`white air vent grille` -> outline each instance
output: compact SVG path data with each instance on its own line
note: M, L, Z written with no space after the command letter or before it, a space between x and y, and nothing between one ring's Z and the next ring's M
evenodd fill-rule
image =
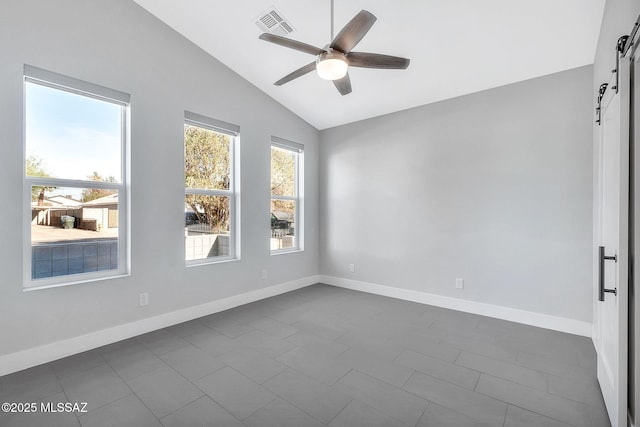
M273 6L260 14L255 20L256 25L263 31L282 36L286 36L295 30L294 29L290 22L289 22Z

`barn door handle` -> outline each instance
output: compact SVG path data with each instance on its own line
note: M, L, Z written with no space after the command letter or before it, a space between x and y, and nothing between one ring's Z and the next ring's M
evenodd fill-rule
M605 301L605 293L612 293L617 296L617 288L611 289L606 289L604 286L604 276L605 260L612 260L617 263L617 255L609 256L605 256L605 250L604 246L599 246L599 301Z

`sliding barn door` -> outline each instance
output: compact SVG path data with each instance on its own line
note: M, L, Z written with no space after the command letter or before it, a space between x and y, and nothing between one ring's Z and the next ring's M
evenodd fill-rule
M595 293L597 299L594 312L594 342L597 353L597 375L612 426L613 427L627 427L627 390L628 296L628 261L629 175L629 112L630 86L629 61L622 58L620 62L617 79L614 73L601 102L601 115L599 145L599 190L597 195L599 208L599 222L596 253L597 272Z
M629 370L630 378L634 378L630 386L631 393L629 398L633 400L629 404L633 425L640 426L639 418L640 404L640 394L637 390L640 386L640 329L638 325L640 321L640 296L638 292L639 287L640 261L638 257L640 253L640 116L640 56L637 52L638 37L632 47L633 51L631 55L631 111L630 118L631 128L630 143L633 147L630 151L631 159L631 217L630 221L631 227L630 236L633 240L631 247L630 262L634 264L631 269L630 286L631 309L632 313L629 317L630 321L629 341L630 349Z

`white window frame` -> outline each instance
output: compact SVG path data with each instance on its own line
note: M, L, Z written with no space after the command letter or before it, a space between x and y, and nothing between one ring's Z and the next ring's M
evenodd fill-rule
M130 191L130 95L122 92L49 71L25 64L23 83L23 215L23 275L24 279L23 287L24 291L76 284L108 279L130 275L130 202L129 197ZM37 84L59 90L115 104L122 108L121 117L121 182L117 183L55 178L29 177L26 173L27 144L26 137L26 83ZM118 190L118 268L114 269L33 279L32 274L31 199L33 186L44 186Z
M271 162L271 151L273 147L285 150L290 151L296 154L294 185L294 196L283 196L270 194L270 200L269 204L271 209L271 200L295 201L295 247L270 250L271 255L276 255L304 251L304 145L299 143L275 136L272 136L269 152L269 158ZM268 172L271 174L271 167Z
M230 153L230 181L228 190L210 189L197 189L185 187L185 196L189 194L211 196L225 196L229 198L230 213L229 217L230 221L229 228L230 235L229 242L229 255L212 257L184 261L188 267L240 260L240 228L238 224L238 220L240 213L240 199L239 195L240 183L240 127L236 125L191 112L185 110L184 124L209 130L229 136L231 140ZM181 220L184 224L184 215ZM183 145L184 143L184 131L183 133ZM183 252L185 255L186 247Z

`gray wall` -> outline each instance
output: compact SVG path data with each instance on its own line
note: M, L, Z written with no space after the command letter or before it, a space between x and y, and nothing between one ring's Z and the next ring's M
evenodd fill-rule
M318 274L318 131L130 1L68 0L44 1L1 1L0 26L0 176L4 220L0 221L0 337L0 355L37 346L288 281ZM131 94L132 220L132 273L130 277L29 292L22 290L22 157L22 73L24 63L84 80ZM239 125L241 129L242 260L236 262L185 268L184 253L183 121L184 109ZM306 244L303 253L274 256L269 255L269 159L271 134L305 144ZM141 309L137 306L139 292L149 292L150 305ZM268 269L269 279L261 280L262 268Z
M320 183L321 253L322 274L541 313L582 321L591 322L592 157L591 146L591 106L592 66L588 66L327 130L321 131ZM464 290L453 288L457 277L465 278ZM348 264L355 263L355 273L349 273Z

